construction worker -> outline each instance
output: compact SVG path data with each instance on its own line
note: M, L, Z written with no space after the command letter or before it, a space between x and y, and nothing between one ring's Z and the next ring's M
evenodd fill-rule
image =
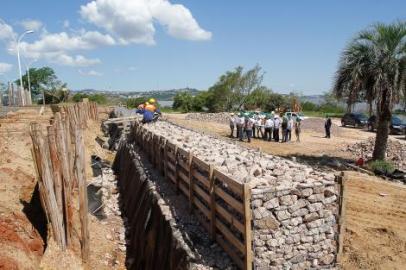
M143 115L143 118L142 123L149 123L157 120L159 116L161 113L159 109L155 106L156 101L154 98L150 98L148 102L145 102L145 104L140 104L135 112Z
M154 98L150 98L145 104L145 109L149 111L154 112L157 110L156 104L156 100Z

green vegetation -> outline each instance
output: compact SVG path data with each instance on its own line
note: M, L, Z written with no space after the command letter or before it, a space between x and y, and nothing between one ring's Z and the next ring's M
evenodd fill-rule
M99 104L105 104L107 103L107 99L105 95L103 94L91 94L77 93L72 97L72 101L77 102L79 102L83 100L83 98L88 98L89 100L90 101L95 102Z
M69 95L69 91L66 84L59 80L55 73L53 69L49 67L44 67L40 68L30 68L29 73L30 83L32 95L35 96L41 95L41 98L36 101L41 105L43 97L42 94L45 93L45 102L48 104L54 104L67 101ZM23 84L24 88L28 89L28 73L26 72L22 77ZM15 80L16 85L20 85L20 80L19 79Z
M380 171L387 173L392 173L394 170L394 166L391 162L383 160L374 160L368 164L369 168L373 171L377 170Z
M384 160L386 151L389 132L389 126L392 116L393 105L400 100L405 98L406 92L406 21L389 24L376 24L369 28L359 33L346 47L342 54L335 82L334 91L337 98L346 100L349 111L353 103L360 100L370 103L370 114L371 112L375 103L378 118L377 129L375 144L373 155L373 160Z
M126 100L126 104L127 108L137 108L137 106L141 104L146 102L149 99L146 97L139 97L137 98L130 98Z

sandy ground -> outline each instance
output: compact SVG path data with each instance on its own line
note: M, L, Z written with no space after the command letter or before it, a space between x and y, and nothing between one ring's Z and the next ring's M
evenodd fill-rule
M42 239L38 232L42 230L43 220L38 220L38 207L32 206L33 194L36 183L36 175L30 150L32 146L29 134L29 125L31 121L36 121L46 126L52 114L48 108L43 116L38 115L39 108L30 108L11 113L5 118L0 118L0 261L0 269L82 269L78 250L66 253L62 253L52 240L48 240L48 245L44 254L44 244L47 238L46 234ZM116 241L118 226L121 226L117 216L100 221L93 216L89 214L90 252L89 269L125 269L125 252L119 250ZM91 123L85 134L85 140L87 160L87 171L88 181L91 177L90 156L94 154L104 159L112 161L114 156L111 152L101 148L95 141L96 136L101 134L100 123ZM27 215L27 209L32 209Z
M347 190L346 223L346 232L344 238L344 251L342 263L344 269L405 269L406 261L406 186L385 181L375 177L353 172L348 172ZM346 145L366 139L374 135L374 133L347 127L338 127L337 135L333 133L331 139L325 139L323 132L306 129L302 130L301 142L279 143L254 140L249 144L245 142L241 144L248 147L259 148L263 151L273 154L288 157L302 157L297 160L316 159L323 159L327 156L336 159L357 160L348 152L343 151ZM227 125L210 122L204 122L192 120L185 120L185 114L167 114L166 116L170 121L179 125L215 135L228 139L229 129ZM339 120L333 120L335 124L339 125Z

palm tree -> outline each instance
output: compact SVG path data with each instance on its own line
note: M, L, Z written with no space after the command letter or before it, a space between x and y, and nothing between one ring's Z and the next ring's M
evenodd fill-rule
M365 100L370 104L370 111L372 108L372 103L375 102L378 120L377 131L373 156L374 160L384 160L386 151L393 105L400 100L400 97L405 94L406 88L406 21L402 21L387 25L380 23L374 25L370 28L361 32L348 44L341 57L335 81L334 92L338 98L347 98L347 102L352 103L358 98Z

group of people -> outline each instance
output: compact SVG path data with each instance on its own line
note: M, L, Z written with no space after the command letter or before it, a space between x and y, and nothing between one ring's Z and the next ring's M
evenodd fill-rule
M251 138L259 138L267 141L284 142L289 142L292 138L292 132L294 132L296 136L296 141L300 143L301 123L302 119L298 116L294 117L290 115L278 115L273 112L271 115L264 115L256 114L250 115L246 113L241 113L237 114L231 113L229 121L231 133L229 137L234 138L234 132L236 137L242 142L246 137L248 142L251 142Z

